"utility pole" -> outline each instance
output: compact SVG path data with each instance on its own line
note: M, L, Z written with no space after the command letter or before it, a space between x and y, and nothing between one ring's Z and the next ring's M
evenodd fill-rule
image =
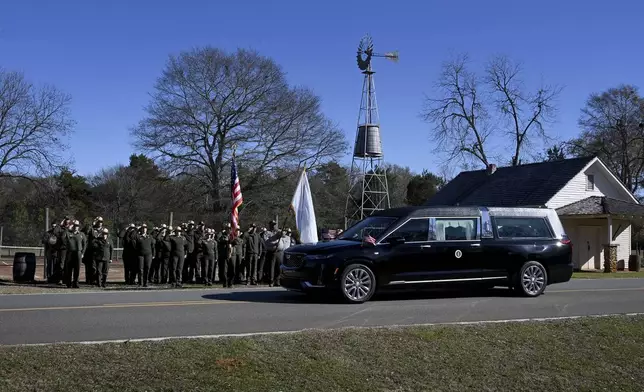
M169 226L172 226L173 222L173 212L170 212L169 222Z

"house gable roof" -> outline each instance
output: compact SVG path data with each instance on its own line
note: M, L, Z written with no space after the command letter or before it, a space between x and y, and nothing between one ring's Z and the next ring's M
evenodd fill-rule
M529 164L512 167L500 167L493 174L489 175L486 170L468 171L462 172L446 185L433 197L425 204L430 206L447 205L490 205L502 207L521 206L543 206L575 176L597 158L593 157L583 157L557 161Z

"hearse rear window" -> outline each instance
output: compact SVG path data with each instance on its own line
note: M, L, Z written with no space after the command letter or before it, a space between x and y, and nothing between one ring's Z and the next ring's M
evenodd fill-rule
M477 218L435 218L435 228L430 236L435 236L435 240L442 241L476 240L478 238L477 233ZM434 219L432 219L432 226L434 223Z
M499 238L551 238L552 236L544 219L537 217L532 218L504 217L495 217L495 224Z

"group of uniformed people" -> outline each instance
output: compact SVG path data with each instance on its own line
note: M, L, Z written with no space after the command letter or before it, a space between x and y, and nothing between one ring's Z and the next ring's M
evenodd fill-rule
M78 282L81 262L85 265L86 283L92 283L105 288L109 266L112 261L113 253L113 247L112 242L109 238L109 230L103 227L103 218L97 217L92 224L81 231L79 221L68 218L64 219L59 225L55 223L45 234L43 240L48 270L48 281L60 285L64 284L68 287L78 288Z
M225 223L220 231L209 228L202 221L196 226L193 220L175 227L164 225L148 230L146 223L138 225L131 224L118 233L123 245L124 276L126 284L147 287L151 284L169 284L173 287L181 287L185 283L198 283L211 286L216 280L226 288L241 283L253 285L264 282L271 286L279 284L279 265L287 248L297 243L290 229L279 229L275 221L271 221L267 228L258 229L254 223L245 232L239 228L231 235L231 224ZM67 218L59 225L54 224L44 237L46 256L50 267L49 278L50 283L65 284L69 287L78 287L79 268L81 261L85 266L86 283L105 287L109 266L113 259L113 247L109 237L109 231L103 227L103 217L97 217L91 225L82 230L78 221Z

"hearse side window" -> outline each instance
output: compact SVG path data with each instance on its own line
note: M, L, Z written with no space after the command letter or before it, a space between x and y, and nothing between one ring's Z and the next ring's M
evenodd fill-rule
M436 218L436 227L435 232L436 240L442 241L478 240L477 228L478 218Z
M552 238L551 233L544 219L539 217L495 217L495 225L499 238Z
M401 237L405 238L405 242L424 242L428 241L429 226L428 222L428 218L415 218L408 221L389 235L386 237Z

